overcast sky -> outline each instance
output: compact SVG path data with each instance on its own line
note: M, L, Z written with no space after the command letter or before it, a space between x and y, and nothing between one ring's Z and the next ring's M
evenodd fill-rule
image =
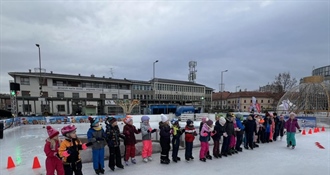
M26 72L39 66L38 59L38 49L34 44L39 43L41 47L42 67L49 72L81 75L111 76L110 69L113 68L114 78L124 78L142 80L148 80L152 78L153 61L160 60L156 65L156 77L181 80L188 80L188 61L197 61L197 82L219 91L219 84L221 80L221 71L228 69L224 76L225 90L234 91L237 85L242 89L255 90L260 86L273 82L277 73L290 72L292 76L298 79L311 75L312 69L330 64L329 45L330 4L329 0L319 1L296 1L292 0L276 2L270 1L179 1L161 2L147 1L137 2L133 1L125 2L116 1L112 2L90 1L19 1L1 0L1 50L0 73L0 93L8 93L10 77L7 72Z

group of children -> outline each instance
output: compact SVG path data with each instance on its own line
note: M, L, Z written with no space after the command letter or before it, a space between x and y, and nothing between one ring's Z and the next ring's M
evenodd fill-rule
M199 140L201 144L199 157L200 161L205 162L212 159L209 148L209 142L212 137L213 143L213 157L219 158L237 153L243 150L240 146L244 142L244 149L251 149L259 147L257 143L266 143L276 141L278 137L282 138L287 130L287 147L295 148L296 144L295 139L296 128L300 129L294 113L290 113L290 118L285 122L283 116L278 117L276 113L272 114L267 112L265 118L258 115L250 114L245 121L242 115L229 113L224 117L216 117L214 122L206 117L202 118L198 133L192 120L186 120L186 127L181 127L177 119L169 120L167 116L162 114L159 124L159 130L161 151L160 164L169 164L171 161L169 157L169 153L172 143L172 161L177 162L181 160L178 154L181 139L180 138L184 133L185 147L185 160L188 162L194 159L192 154L194 138L199 134ZM121 159L120 138L124 141L125 149L124 160L127 167L131 158L131 164L136 164L135 154L136 150L135 146L137 142L134 134L142 134L142 158L145 163L152 161L152 134L158 130L152 128L149 123L150 118L147 116L142 116L140 130L133 125L133 120L129 115L123 120L125 125L121 133L115 117L108 117L105 122L106 126L105 132L98 119L89 117L91 125L87 133L88 143L83 143L77 138L75 125L69 125L62 128L61 132L65 139L61 142L58 136L60 132L50 126L47 126L48 137L44 148L46 155L46 167L47 175L53 175L55 171L60 175L82 175L82 164L79 151L84 150L88 147L92 147L93 163L93 167L96 174L104 174L104 148L107 144L109 148L109 167L113 172L116 167L124 169ZM222 139L222 145L220 150L220 142Z

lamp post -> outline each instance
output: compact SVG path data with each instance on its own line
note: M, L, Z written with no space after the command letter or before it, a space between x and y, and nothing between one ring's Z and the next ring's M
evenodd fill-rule
M228 70L223 70L225 71L221 71L221 111L223 108L222 102L223 92L223 74L224 72L228 72Z
M40 45L38 44L34 44L38 47L39 57L39 88L40 96L41 98L43 93L42 90L42 82L41 67L41 58ZM42 107L43 109L42 105L43 105L41 100L41 111L43 114L43 110Z
M236 105L239 111L240 106L239 103L239 98L237 97L236 103L237 101ZM236 86L236 94L238 97L237 93L237 89L241 87L240 86Z
M157 60L153 62L153 88L154 94L153 99L155 100L156 93L155 88L155 64L159 62L158 60Z

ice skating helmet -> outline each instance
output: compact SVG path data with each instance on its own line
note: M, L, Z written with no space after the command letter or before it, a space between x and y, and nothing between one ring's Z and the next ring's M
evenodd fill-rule
M142 116L141 119L142 122L149 121L151 119L147 116Z
M66 136L66 134L70 133L76 130L77 128L76 129L75 125L66 125L68 126L64 126L61 130L62 135L65 136Z
M173 125L178 123L178 119L174 118L171 120L171 124Z
M189 118L186 122L187 126L191 126L189 125L193 124L193 121L190 119Z

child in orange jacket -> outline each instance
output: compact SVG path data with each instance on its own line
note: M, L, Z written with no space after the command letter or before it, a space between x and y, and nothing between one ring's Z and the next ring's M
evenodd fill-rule
M73 175L74 172L75 174L76 175L82 175L82 164L80 156L80 150L86 150L88 145L89 146L91 145L91 143L86 144L86 143L82 144L80 140L77 138L76 131L77 128L73 125L67 125L69 126L64 126L61 130L62 135L66 138L62 141L60 145L59 151L59 155L64 158L63 159L63 160L65 175Z

